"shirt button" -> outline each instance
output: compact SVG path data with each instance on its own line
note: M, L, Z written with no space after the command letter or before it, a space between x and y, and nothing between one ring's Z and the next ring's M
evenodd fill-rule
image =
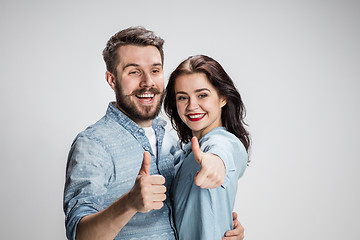
M149 147L145 147L145 150L148 151L149 151Z

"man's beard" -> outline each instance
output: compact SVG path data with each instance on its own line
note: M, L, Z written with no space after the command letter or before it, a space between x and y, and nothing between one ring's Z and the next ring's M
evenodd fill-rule
M127 115L133 120L145 121L152 120L158 115L161 109L162 104L164 97L164 92L160 92L157 88L144 88L137 90L133 91L130 95L124 95L122 89L121 85L116 78L115 92L116 96L117 106ZM142 93L146 92L150 92L156 95L161 93L160 100L157 106L155 106L155 111L153 106L142 106L140 110L130 99L130 97L142 94Z

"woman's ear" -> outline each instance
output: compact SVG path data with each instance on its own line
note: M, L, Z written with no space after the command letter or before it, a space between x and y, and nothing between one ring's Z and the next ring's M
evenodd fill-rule
M105 75L106 79L106 80L112 89L115 90L116 83L116 79L114 75L108 71L107 70Z
M220 106L221 108L225 106L227 103L227 99L224 97L220 97Z

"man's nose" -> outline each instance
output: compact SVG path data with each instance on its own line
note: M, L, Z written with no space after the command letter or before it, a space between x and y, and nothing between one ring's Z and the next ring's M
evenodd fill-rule
M144 73L143 75L140 83L140 87L144 88L145 87L151 87L155 86L155 83L152 78L150 74L148 73Z

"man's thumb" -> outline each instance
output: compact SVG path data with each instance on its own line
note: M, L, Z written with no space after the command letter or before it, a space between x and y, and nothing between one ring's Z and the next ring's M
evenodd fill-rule
M151 156L149 152L145 151L143 156L143 160L141 168L139 172L139 175L150 175Z
M203 156L204 153L201 151L199 146L198 139L196 137L192 137L191 142L192 152L193 150L194 156L197 162L201 165L202 160Z

